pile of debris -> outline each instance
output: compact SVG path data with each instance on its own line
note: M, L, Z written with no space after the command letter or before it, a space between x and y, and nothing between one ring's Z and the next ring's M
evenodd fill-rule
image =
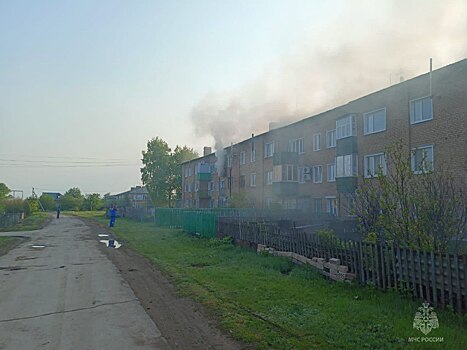
M270 255L287 257L291 258L294 263L310 265L318 269L319 272L333 280L340 281L345 281L350 282L356 278L355 274L349 272L348 266L340 264L340 259L335 258L331 258L326 263L326 259L322 258L314 257L311 259L293 252L278 251L274 249L258 243L257 250L258 253L262 252L266 252L270 254Z

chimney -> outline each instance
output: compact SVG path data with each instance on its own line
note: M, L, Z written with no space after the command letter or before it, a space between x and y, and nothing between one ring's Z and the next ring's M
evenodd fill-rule
M206 156L212 153L212 151L211 147L204 147L203 152L203 156Z

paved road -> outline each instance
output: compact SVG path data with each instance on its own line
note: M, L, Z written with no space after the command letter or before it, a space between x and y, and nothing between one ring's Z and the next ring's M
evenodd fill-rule
M43 230L17 233L1 233L0 235L24 235L32 238L0 258L0 349L79 349L168 349L167 343L156 326L146 313L130 288L116 268L98 248L98 239L84 223L78 219L70 217L65 217L54 221Z

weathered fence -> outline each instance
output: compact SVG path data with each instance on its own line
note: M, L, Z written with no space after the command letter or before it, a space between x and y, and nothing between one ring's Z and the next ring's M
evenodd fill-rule
M241 221L219 220L218 225L218 237L230 236L250 245L262 244L280 251L290 251L310 258L314 257L327 258L339 258L342 265L346 265L352 273L356 274L361 284L366 285L372 285L384 290L393 289L406 293L412 294L414 298L424 299L431 304L442 308L449 306L461 313L465 313L467 309L467 255L441 254L423 251L406 249L388 245L333 239L320 239L295 230L287 234L280 233L280 229L275 225Z
M22 214L20 213L8 213L6 214L0 214L0 228L2 228L12 226L19 222L22 218Z

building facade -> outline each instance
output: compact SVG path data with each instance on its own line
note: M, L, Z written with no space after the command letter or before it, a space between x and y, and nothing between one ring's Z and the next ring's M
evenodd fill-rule
M420 166L427 166L435 170L448 167L463 184L467 181L467 59L450 65L365 96L322 113L250 138L226 148L216 154L207 152L201 157L182 164L182 206L192 208L204 208L223 207L235 200L247 207L263 208L278 207L285 209L299 209L312 214L346 215L351 204L352 196L363 177L372 177L379 168L386 172L385 149L396 142L400 142L411 159L413 172L421 171Z

